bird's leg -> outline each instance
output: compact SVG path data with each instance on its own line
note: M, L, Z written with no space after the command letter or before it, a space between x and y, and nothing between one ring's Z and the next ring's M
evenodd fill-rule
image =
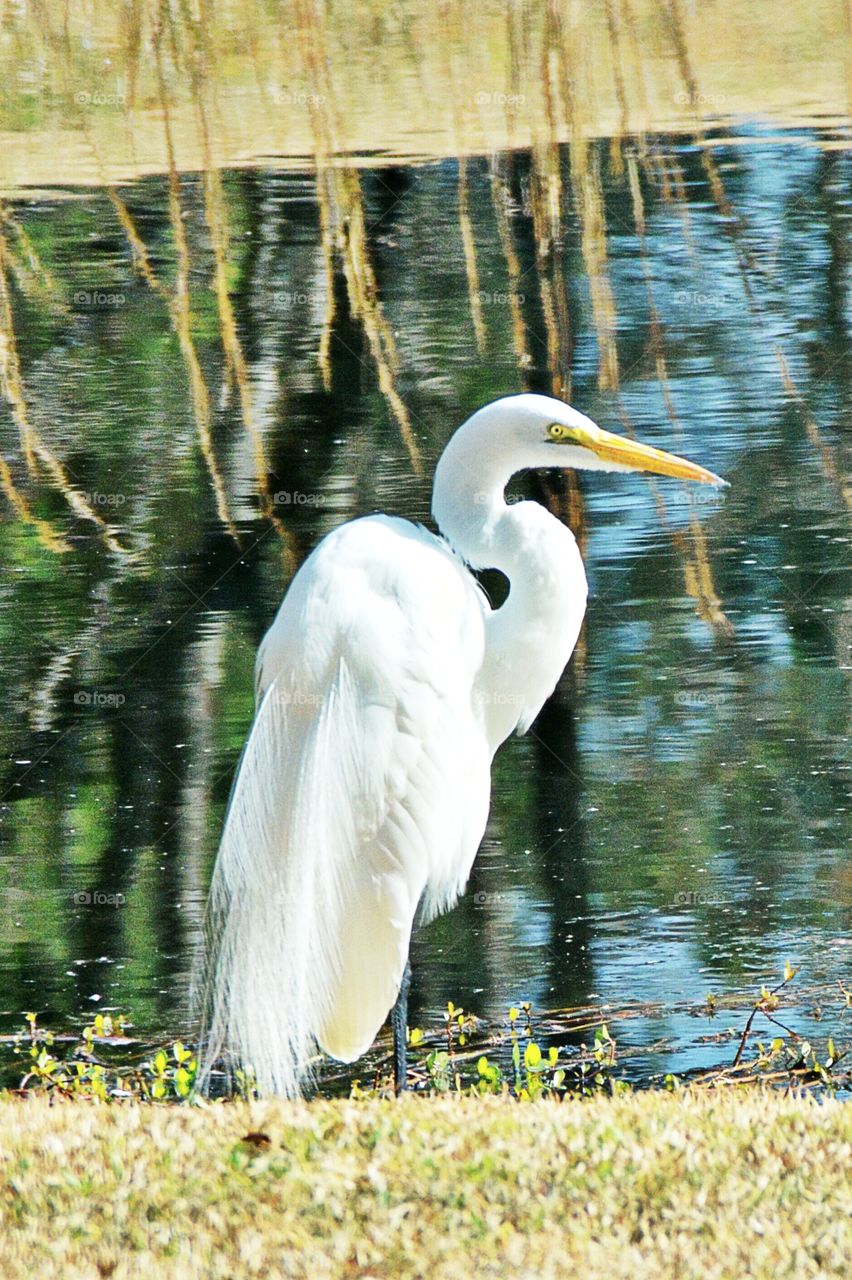
M408 997L411 979L411 962L407 960L401 980L398 996L391 1013L391 1019L393 1034L394 1064L394 1080L395 1092L398 1094L406 1089L407 1065L407 1013Z

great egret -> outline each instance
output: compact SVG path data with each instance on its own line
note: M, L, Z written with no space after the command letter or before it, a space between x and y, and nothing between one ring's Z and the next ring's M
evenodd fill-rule
M505 503L504 489L512 474L527 468L579 468L613 471L643 470L718 485L725 482L694 463L606 432L568 405L542 395L521 393L481 407L453 436L436 466L432 510L442 538L401 519L376 514L346 523L323 539L295 576L256 657L256 716L242 755L213 875L209 911L212 950L202 1080L219 1057L252 1073L259 1092L297 1096L317 1045L339 1061L352 1062L368 1049L393 1006L396 1087L404 1087L408 953L415 915L425 922L453 905L464 888L487 823L493 754L512 731L525 732L553 690L574 648L585 610L588 585L573 533L536 502ZM493 611L470 569L497 568L509 579L510 595Z

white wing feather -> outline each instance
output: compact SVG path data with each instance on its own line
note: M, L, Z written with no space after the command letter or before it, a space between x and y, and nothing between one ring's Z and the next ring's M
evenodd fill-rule
M486 607L469 573L438 538L401 520L371 516L345 525L324 540L297 574L257 657L258 709L234 788L213 879L209 915L212 949L205 1070L220 1056L253 1072L260 1091L296 1095L315 1044L345 1062L356 1059L371 1045L398 993L418 904L427 918L450 906L464 887L487 821L491 751L484 738L473 689L484 658Z

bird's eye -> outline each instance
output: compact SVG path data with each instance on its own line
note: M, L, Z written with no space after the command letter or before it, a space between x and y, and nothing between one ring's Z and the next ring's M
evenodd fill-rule
M550 440L557 441L561 441L567 438L570 433L569 428L559 423L551 423L547 429L547 434Z

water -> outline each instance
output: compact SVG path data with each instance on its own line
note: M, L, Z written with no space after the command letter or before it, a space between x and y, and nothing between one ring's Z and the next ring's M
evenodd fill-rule
M296 564L339 522L376 509L427 520L432 466L449 434L479 403L522 388L560 391L600 423L702 461L731 481L723 496L632 476L581 478L582 501L560 484L523 476L513 487L570 517L584 540L591 595L583 643L558 691L526 737L508 742L495 763L491 822L465 898L415 939L411 1022L435 1027L448 998L494 1023L521 999L541 1010L601 1006L633 1080L727 1064L756 989L780 981L787 960L800 968L778 1017L816 1044L844 1038L841 991L849 973L851 604L849 455L850 199L848 131L801 103L767 120L757 107L707 125L713 148L698 145L693 128L568 140L469 155L464 165L400 126L395 153L321 179L298 151L273 164L262 149L206 185L190 165L171 186L161 168L107 191L80 147L49 186L33 158L35 191L9 186L4 273L20 379L10 356L0 430L17 496L0 526L3 721L0 793L0 1032L13 1031L30 1008L50 1025L74 1026L106 1007L129 1013L143 1041L187 1033L188 976L231 777L251 716L253 654ZM323 217L357 230L333 244L331 287L323 251ZM218 258L236 325L214 290ZM732 1002L711 1018L702 1009L708 991ZM225 147L232 121L212 122L213 145ZM36 442L32 470L17 440Z

